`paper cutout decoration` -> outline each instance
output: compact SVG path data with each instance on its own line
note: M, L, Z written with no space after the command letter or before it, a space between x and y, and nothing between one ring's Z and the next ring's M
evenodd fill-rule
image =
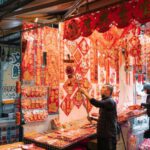
M74 106L73 101L71 100L69 95L67 95L61 104L60 107L65 114L66 115L68 116L71 112Z
M77 87L77 84L75 78L68 78L66 82L64 83L63 87L67 94L71 96Z
M79 106L81 106L83 102L83 98L84 98L79 90L75 93L75 94L73 98L73 102L76 107L79 108L81 107Z
M87 42L89 41L84 38L82 38L78 44L78 48L79 48L83 55L86 55L89 50L89 46Z
M50 114L53 113L57 113L58 112L59 104L59 88L50 88L49 91L48 106L48 111Z

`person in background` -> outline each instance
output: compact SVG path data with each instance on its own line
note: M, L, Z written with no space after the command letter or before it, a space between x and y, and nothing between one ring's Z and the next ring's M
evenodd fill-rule
M143 92L144 90L147 95L146 102L147 103L141 103L141 106L147 109L147 114L149 118L149 130L145 132L145 134L146 138L148 134L148 138L150 138L150 83L145 83L143 87Z
M99 111L99 117L97 127L97 142L98 150L116 150L116 146L117 140L116 141L117 133L117 113L116 104L112 97L113 90L113 86L109 84L105 84L101 89L101 95L102 99L100 101L95 99L96 98L92 98L84 89L80 88L81 93L90 101L90 103L96 107L100 108Z

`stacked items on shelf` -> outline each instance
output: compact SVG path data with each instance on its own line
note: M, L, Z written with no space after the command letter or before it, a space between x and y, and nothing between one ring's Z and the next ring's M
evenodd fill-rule
M25 121L26 123L33 122L43 121L48 117L47 104L47 87L43 87L41 86L39 87L35 86L29 87L31 86L23 86L22 91L22 103L21 103L24 116Z
M140 150L149 150L150 148L150 139L144 139L144 141L140 144L139 149Z
M70 123L68 123L65 125L61 125L61 128L58 129L51 132L43 133L35 133L28 135L25 136L25 140L29 141L31 140L34 144L34 142L39 143L41 143L50 146L58 148L61 148L68 147L74 143L78 142L86 138L96 134L96 124L94 123L84 122L84 124L79 124L77 123L68 125L66 125Z
M34 149L39 150L45 150L42 148L38 147L33 144L25 144L21 142L17 142L19 143L10 144L2 146L0 146L0 149L3 150L36 150Z

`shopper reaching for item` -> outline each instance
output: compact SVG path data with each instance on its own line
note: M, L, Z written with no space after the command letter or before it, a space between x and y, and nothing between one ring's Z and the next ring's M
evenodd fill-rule
M116 145L117 127L117 117L116 104L112 97L111 98L113 91L113 86L109 84L105 84L101 89L101 95L102 99L101 101L97 100L96 99L91 97L85 89L79 88L82 94L86 96L86 97L90 102L90 103L96 107L100 108L99 113L100 114L99 116L97 128L97 134L98 150L100 149L104 150L116 150Z
M150 83L145 83L143 87L143 90L141 91L145 91L146 95L147 93L146 103L142 103L141 106L147 109L147 114L149 118L150 118ZM144 138L150 138L150 119L149 120L149 130L146 131L144 136L146 137Z

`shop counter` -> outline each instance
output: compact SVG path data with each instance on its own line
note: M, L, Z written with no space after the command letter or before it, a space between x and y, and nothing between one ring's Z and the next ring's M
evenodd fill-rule
M96 121L89 122L89 120L87 123L80 125L77 123L79 126L72 126L72 127L68 129L63 128L49 132L45 133L36 133L32 134L29 136L25 136L24 138L24 142L29 144L30 143L34 143L38 146L44 148L48 150L69 150L73 148L77 145L84 145L84 149L87 145L87 140L85 145L83 144L83 141L88 139L89 140L96 138L96 128L97 124ZM133 131L137 131L137 127L136 124L138 124L141 119L138 119L139 117L146 116L145 114L145 110L141 109L137 110L136 108L136 110L126 111L119 116L121 116L118 120L123 133L123 139L124 137L126 147L128 147L128 138L130 137L129 134L133 133ZM143 132L146 128L147 123L147 120L145 121L140 121L141 125L140 128ZM121 142L117 142L120 143L120 147L124 148L124 144L123 143L122 138L120 135ZM141 127L143 122L144 128ZM82 121L80 120L79 122L83 122L83 119ZM95 117L97 116L95 115L94 115ZM130 126L129 124L130 121ZM131 130L132 127L132 131Z

